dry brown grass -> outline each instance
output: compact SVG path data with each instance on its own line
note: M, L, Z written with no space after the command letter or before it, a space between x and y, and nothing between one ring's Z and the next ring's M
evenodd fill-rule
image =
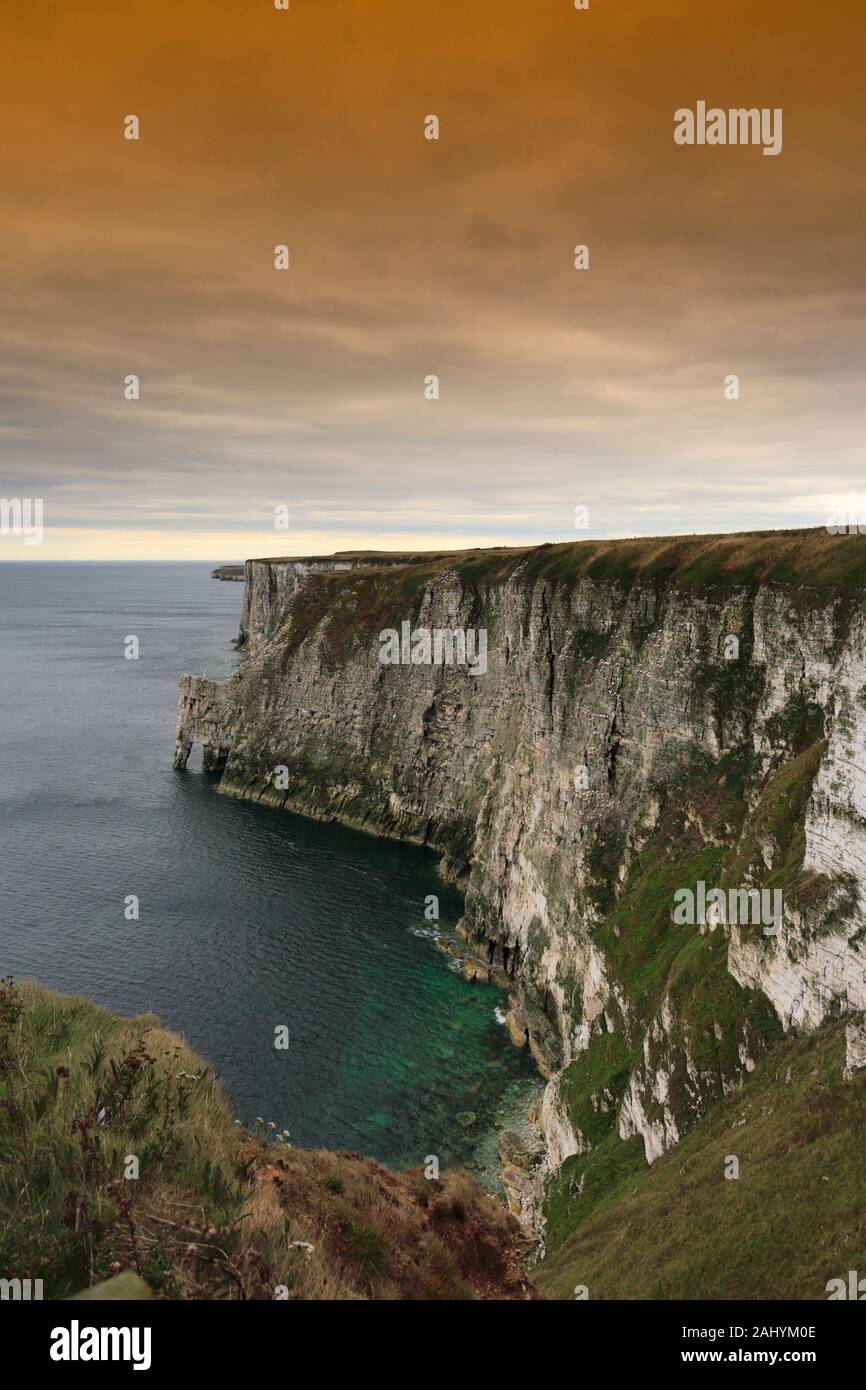
M360 1155L294 1150L239 1129L218 1083L199 1058L151 1015L121 1020L82 999L54 995L31 982L20 987L0 984L0 1274L43 1279L48 1297L66 1297L129 1267L136 1270L159 1297L205 1299L451 1299L536 1297L521 1273L527 1245L517 1222L464 1172L447 1173L437 1182L426 1182L420 1170L397 1174ZM129 1154L139 1156L140 1175L134 1182L123 1177Z
M517 1222L464 1171L446 1172L439 1181L427 1181L421 1169L397 1173L357 1154L290 1149L260 1158L248 1209L256 1224L274 1233L288 1219L296 1237L315 1246L294 1269L291 1296L302 1298L443 1299L524 1298L536 1296L523 1274L523 1259L530 1247Z

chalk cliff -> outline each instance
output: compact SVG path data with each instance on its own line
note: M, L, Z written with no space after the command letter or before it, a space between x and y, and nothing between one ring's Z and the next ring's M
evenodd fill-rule
M866 539L812 531L575 544L429 555L355 555L248 562L240 642L249 655L225 683L181 677L175 766L183 768L193 744L203 744L206 767L222 772L220 791L429 845L442 853L442 873L466 892L462 931L472 957L511 986L512 1036L526 1038L549 1085L536 1117L545 1151L521 1200L554 1239L575 1196L629 1164L654 1162L709 1108L734 1089L789 1028L813 1028L834 1014L852 1014L848 1067L863 1066L862 1015L866 1000ZM781 889L785 909L780 932L768 937L760 924L677 925L673 894L701 881L712 887ZM487 670L474 676L465 665L381 664L379 633L406 623L415 629L487 630Z

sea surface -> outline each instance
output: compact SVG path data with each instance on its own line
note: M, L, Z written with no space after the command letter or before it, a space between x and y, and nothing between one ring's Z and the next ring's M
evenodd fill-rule
M153 1010L166 1026L181 1033L219 1075L241 1118L289 1130L293 1144L359 1151L392 1165L418 1164L433 1153L444 1163L469 1162L493 1185L497 1130L519 1124L540 1083L527 1057L510 1045L501 1022L502 995L490 987L467 984L433 942L423 911L428 894L440 898L439 930L452 931L462 911L461 897L438 879L435 855L218 795L216 779L196 769L172 771L177 680L182 670L222 679L240 659L234 648L243 585L209 579L210 565L0 563L0 973L85 995L125 1016ZM134 893L140 900L140 920L125 920L124 901ZM274 1048L275 1026L289 1027L289 1050ZM138 637L139 659L124 658L128 637Z

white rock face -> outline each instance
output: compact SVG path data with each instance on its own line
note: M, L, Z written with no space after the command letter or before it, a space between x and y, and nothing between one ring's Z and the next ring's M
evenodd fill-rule
M645 1110L638 1077L633 1077L621 1107L618 1124L618 1131L621 1138L626 1139L637 1135L643 1139L647 1163L651 1164L665 1153L669 1147L679 1141L680 1136L674 1117L669 1109L664 1109L662 1118L650 1119ZM655 1099L659 1099L666 1094L668 1078L664 1072L658 1071L653 1079L652 1090Z
M202 742L214 766L225 766L221 790L429 845L443 853L442 872L465 890L464 932L475 955L511 980L537 1056L551 1078L540 1113L550 1172L586 1144L565 1113L556 1075L603 1035L621 1034L638 1059L623 1089L617 1125L621 1137L641 1135L649 1162L670 1148L707 1103L739 1083L759 1054L759 1039L713 1033L719 1053L733 1042L734 1070L696 1046L665 996L640 1036L636 1007L597 940L598 929L621 895L628 873L658 825L674 776L694 762L711 770L728 749L746 747L759 774L751 780L747 820L760 797L761 771L770 776L792 753L785 743L786 712L798 695L823 710L825 743L806 813L804 871L831 883L835 913L814 921L786 908L783 930L773 939L747 928L728 928L728 968L736 983L765 995L785 1027L815 1028L831 1011L866 1009L866 841L866 627L858 609L842 624L836 605L804 606L779 587L694 589L584 578L568 585L533 577L528 560L504 579L467 580L456 569L421 567L415 589L352 558L314 561L249 562L242 629L250 656L223 685L183 676L178 713L177 766L183 766L192 742ZM411 619L413 627L484 627L488 633L488 671L476 679L461 667L381 666L377 631ZM728 835L710 828L712 786L700 786L685 819L696 844L728 843ZM726 637L734 632L752 645L736 670L754 699L718 698L712 689L738 685L724 659ZM772 874L780 848L759 826L759 874ZM272 771L287 766L290 786L277 792ZM317 610L317 585L329 595Z
M845 1079L850 1079L855 1072L866 1067L866 1017L862 1015L850 1021L846 1028L846 1063L844 1073Z
M352 559L324 558L320 559L294 559L278 562L267 560L248 560L245 564L245 589L238 641L251 653L259 649L273 633L275 623L290 612L291 601L308 575L350 570L358 563Z
M859 615L852 624L838 661L829 676L830 696L830 724L827 749L815 780L806 823L806 843L805 866L830 877L847 873L859 884L866 884L866 702L866 625ZM862 896L853 915L859 926L866 922L866 900Z
M728 967L739 984L762 991L772 1003L784 1027L815 1028L825 1019L835 1003L845 1010L866 1008L866 960L862 951L851 944L848 936L835 935L815 940L804 940L794 929L784 928L777 938L764 939L747 929L732 929Z
M548 1082L543 1095L540 1110L539 1126L545 1143L548 1171L556 1171L569 1156L587 1151L589 1146L585 1139L577 1134L573 1128L560 1096L560 1080L558 1076Z
M761 990L769 998L785 1027L816 1028L835 1004L845 1010L866 1009L866 951L863 943L851 939L866 926L866 709L862 696L866 686L866 629L861 615L856 615L835 663L816 657L814 648L800 640L798 654L804 682L812 685L824 702L828 727L827 746L816 775L806 817L804 868L831 880L850 879L851 888L843 907L844 926L840 930L813 938L797 916L786 912L785 926L775 939L736 928L732 929L728 967L740 984Z
M623 1140L638 1135L643 1139L647 1163L651 1164L671 1146L679 1141L680 1135L676 1117L669 1103L672 1073L659 1059L671 1052L673 1017L669 995L665 996L659 1011L645 1034L642 1045L643 1059L633 1073L619 1112L618 1131ZM649 1104L656 1113L653 1119L646 1111Z

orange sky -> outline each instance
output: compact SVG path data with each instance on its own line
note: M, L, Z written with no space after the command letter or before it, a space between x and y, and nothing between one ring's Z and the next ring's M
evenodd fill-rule
M588 505L591 535L824 523L828 496L866 487L863 460L864 8L854 1L595 0L581 13L567 0L475 4L410 0L293 0L286 14L266 0L79 0L73 5L4 0L0 229L0 496L45 498L46 541L23 552L19 536L0 536L0 559L189 557L213 560L337 547L503 543L574 537L574 506ZM770 160L754 148L679 148L673 142L673 111L703 99L712 105L784 108L784 153ZM291 535L273 532L275 505L290 507ZM573 270L572 247L590 245L591 270ZM290 245L291 270L273 270L273 246ZM141 376L141 401L122 399L126 374ZM141 117L141 140L121 138L126 114ZM741 400L724 401L724 377L740 375ZM440 141L423 140L424 116L440 118ZM424 401L424 377L440 376L441 399Z

